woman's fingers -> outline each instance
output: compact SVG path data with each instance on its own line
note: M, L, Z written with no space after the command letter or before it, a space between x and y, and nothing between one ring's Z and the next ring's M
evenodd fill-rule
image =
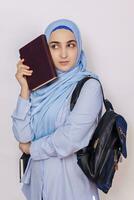
M24 83L26 80L24 79L26 78L22 76L31 76L33 72L34 71L29 69L31 68L28 66L23 64L24 60L25 59L22 59L18 61L17 66L17 71L15 75L15 77L16 77L18 81L22 83L22 79Z
M27 69L24 67L19 68L17 69L17 73L21 73L26 72L32 73L34 71L32 70Z
M32 72L29 72L25 71L21 74L24 75L31 76L32 74Z
M23 71L23 72L16 73L16 77L21 77L25 75L27 76L31 76L32 74L32 72Z
M17 69L23 68L27 69L31 68L28 66L23 64L24 60L25 59L22 59L18 61L17 65Z
M32 70L28 70L24 68L21 68L16 71L19 73L24 73L22 72L31 73L34 71Z
M20 64L20 66L19 64L17 68L19 69L20 68L29 69L30 67L26 65Z
M20 78L24 76L24 75L27 76L31 76L33 71L32 70L28 70L22 69L15 74L16 78Z
M30 67L26 65L22 64L17 64L17 69L24 68L25 69L29 69Z
M24 59L20 59L17 64L18 67L21 63L22 65L24 61Z

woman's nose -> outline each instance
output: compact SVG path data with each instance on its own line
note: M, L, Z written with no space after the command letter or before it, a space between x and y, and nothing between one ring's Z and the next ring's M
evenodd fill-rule
M60 57L62 58L66 58L68 56L67 49L65 48L61 48L60 53Z

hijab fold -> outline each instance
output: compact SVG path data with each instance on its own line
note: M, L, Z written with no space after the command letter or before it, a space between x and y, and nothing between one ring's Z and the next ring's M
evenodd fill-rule
M76 24L70 20L65 19L61 19L55 21L48 25L48 26L45 31L45 33L47 40L48 41L52 32L55 30L62 28L69 29L73 32L77 42L78 49L78 53L75 65L69 70L65 72L58 69L56 70L57 72L58 77L53 83L48 86L44 86L39 89L35 91L31 92L30 98L31 104L31 126L34 133L34 140L36 140L40 138L48 135L53 134L56 128L55 126L55 122L57 118L57 116L61 108L69 98L72 93L72 92L79 80L89 75L96 78L98 77L95 74L91 72L86 70L86 60L84 52L82 49L82 43L80 33L78 28Z

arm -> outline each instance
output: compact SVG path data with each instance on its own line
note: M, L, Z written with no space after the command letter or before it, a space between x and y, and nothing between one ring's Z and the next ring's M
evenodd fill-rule
M93 80L88 80L84 85L82 89L79 97L74 108L70 113L64 125L58 128L57 128L55 132L48 136L46 136L38 140L31 142L30 151L31 156L33 160L36 160L47 159L53 156L56 156L60 158L66 157L74 153L80 149L88 145L90 139L96 127L98 120L98 116L101 112L102 108L102 94L101 90L100 85L97 81L92 79Z
M17 141L24 143L26 143L32 140L33 139L33 135L31 131L30 124L30 108L29 95L30 93L26 78L26 76L31 76L32 74L32 70L29 69L30 67L23 64L24 60L25 59L21 59L17 64L17 71L15 75L15 76L21 87L21 90L20 95L18 99L16 108L14 112L11 117L12 117L13 123L13 127L12 127L14 135Z
M19 95L16 108L11 117L12 117L13 124L12 129L15 137L17 141L24 143L26 143L33 140L34 134L32 132L30 125L30 110L31 102L30 104L29 99L25 99L20 96Z

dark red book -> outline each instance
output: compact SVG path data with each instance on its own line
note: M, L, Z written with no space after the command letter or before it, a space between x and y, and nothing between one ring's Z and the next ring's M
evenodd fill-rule
M24 174L29 160L30 156L30 154L27 154L23 153L20 158L19 161L19 169L20 183L22 180L23 174Z
M33 72L31 76L26 76L26 77L28 84L30 90L35 90L46 84L51 82L52 81L57 78L56 70L49 48L46 38L46 36L42 34L21 48L19 50L21 60L23 57L24 59L24 64L30 67L31 70L33 70Z

